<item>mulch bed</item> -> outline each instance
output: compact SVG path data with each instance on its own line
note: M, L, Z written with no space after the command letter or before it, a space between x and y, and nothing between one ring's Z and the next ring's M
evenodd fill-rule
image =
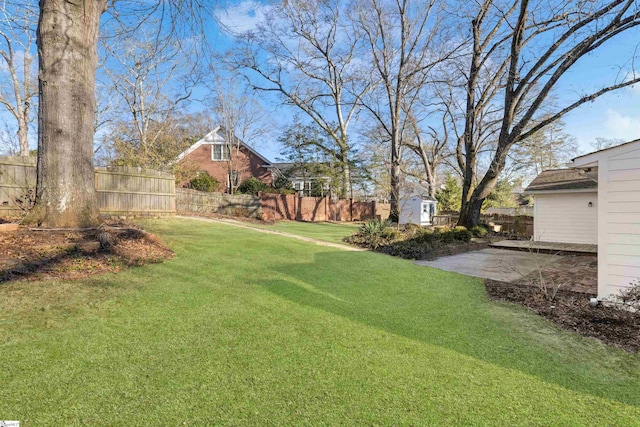
M20 227L17 231L0 233L0 283L19 280L72 279L83 278L91 275L118 271L125 267L156 263L173 257L174 253L155 236L132 224L109 221L97 229L82 231L43 230Z
M638 352L640 348L640 313L633 313L625 310L599 305L593 308L589 304L589 296L580 292L564 291L560 290L553 300L546 298L538 287L496 281L487 279L485 285L489 298L496 301L516 303L523 305L564 328L589 337L595 337L608 344L617 346L630 352Z

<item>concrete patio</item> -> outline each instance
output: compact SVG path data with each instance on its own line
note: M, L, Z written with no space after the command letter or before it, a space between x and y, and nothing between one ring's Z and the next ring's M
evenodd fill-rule
M497 248L517 250L532 252L546 253L559 254L557 253L586 254L597 254L597 245L593 244L579 244L567 243L543 242L524 240L502 240L502 241L490 243L490 247Z
M563 256L558 255L491 248L449 256L445 256L432 261L414 261L418 265L427 266L470 276L509 282L517 281L531 273L540 269L545 266L563 260Z

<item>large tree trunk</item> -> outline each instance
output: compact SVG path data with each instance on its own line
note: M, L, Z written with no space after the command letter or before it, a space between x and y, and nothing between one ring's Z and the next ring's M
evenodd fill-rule
M479 224L481 209L484 199L471 198L473 199L462 203L459 220L457 226L463 226L469 229Z
M397 139L399 139L395 135L392 139L391 153L390 184L391 185L390 204L390 221L399 222L400 208L400 194L401 178L400 155Z
M509 147L514 143L508 141L506 135L501 135L498 144L498 148L489 168L482 179L469 194L468 198L463 198L458 225L470 228L479 224L480 215L483 202L491 193L495 187L499 176L504 169L506 162L506 157ZM501 147L507 147L506 149Z
M97 62L97 46L100 16L106 8L107 0L40 0L40 12L37 36L39 60L39 123L36 203L26 222L51 227L89 227L101 223L94 181L93 148L95 105L95 78Z

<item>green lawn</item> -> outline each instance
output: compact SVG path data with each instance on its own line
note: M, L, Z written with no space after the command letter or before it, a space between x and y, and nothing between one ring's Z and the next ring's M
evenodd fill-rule
M250 224L251 227L256 226L260 228L288 233L330 242L335 243L344 243L342 239L356 232L361 224L355 223L328 223L330 222L320 223L297 222L291 221L280 221L273 224L266 225L260 224Z
M640 425L640 357L561 330L521 308L487 302L481 280L417 266L408 261L369 252L349 252L225 225L174 219L143 223L173 247L178 257L168 262L77 282L0 284L0 419L22 420L21 426L40 425L315 425L320 424L355 425Z

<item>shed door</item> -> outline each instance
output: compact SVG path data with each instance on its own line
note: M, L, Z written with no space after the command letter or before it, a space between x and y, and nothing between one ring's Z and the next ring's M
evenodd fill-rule
M431 211L432 211L431 207L432 203L423 201L421 205L421 225L427 225L431 224Z

